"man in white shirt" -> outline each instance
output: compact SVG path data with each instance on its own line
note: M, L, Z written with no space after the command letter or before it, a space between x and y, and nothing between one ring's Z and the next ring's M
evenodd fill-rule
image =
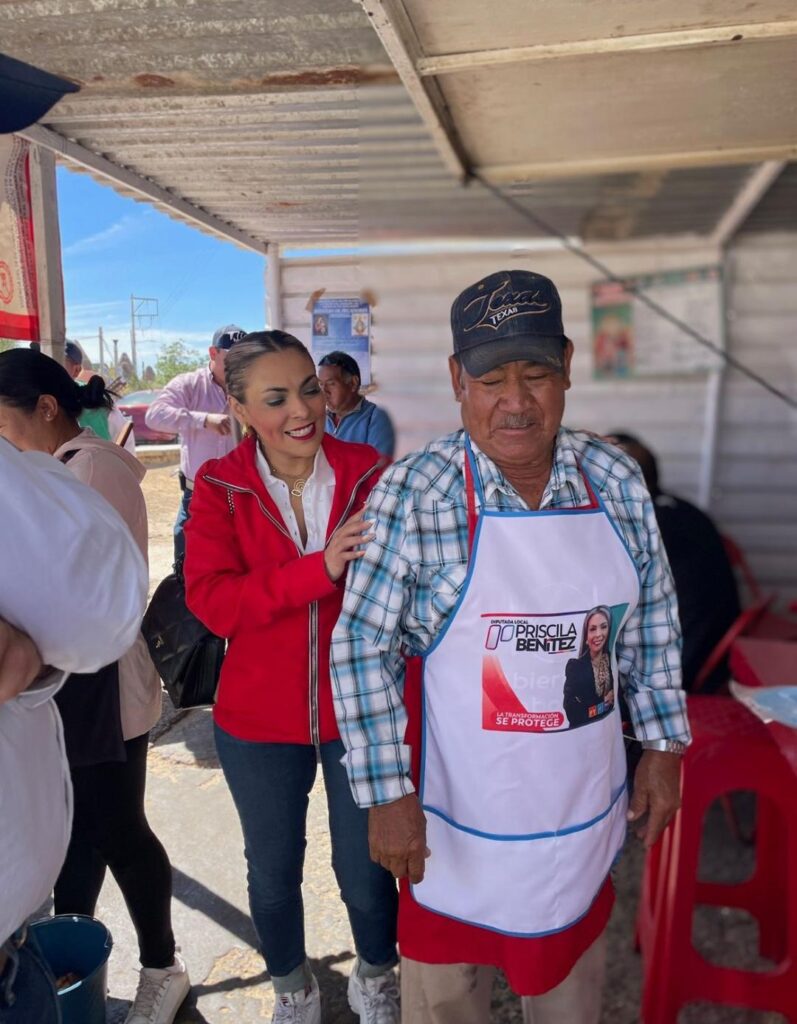
M147 569L129 530L112 507L50 456L32 452L22 453L0 439L0 521L4 526L0 539L0 785L0 1021L4 1024L54 1024L60 1019L52 979L29 938L24 923L49 894L63 862L71 829L71 791L60 720L52 698L70 672L94 672L129 650L139 629L147 595Z

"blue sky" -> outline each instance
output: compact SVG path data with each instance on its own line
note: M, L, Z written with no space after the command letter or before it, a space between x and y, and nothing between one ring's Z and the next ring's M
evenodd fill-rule
M66 312L67 337L78 339L92 360L98 360L98 327L103 326L106 342L118 337L120 354L130 349L130 295L158 298L161 315L152 329L138 335L138 360L152 363L161 343L181 338L200 351L206 349L215 328L233 321L249 331L265 326L264 258L170 219L151 206L121 196L87 176L58 167L58 191Z

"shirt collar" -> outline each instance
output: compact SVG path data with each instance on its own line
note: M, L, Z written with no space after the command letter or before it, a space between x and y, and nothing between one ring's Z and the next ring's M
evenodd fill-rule
M311 482L318 487L335 487L335 475L322 447L319 447L315 458L313 470L307 480L308 486ZM260 444L256 442L255 449L255 458L258 471L266 487L285 482L273 474L267 460L262 451Z
M575 451L564 428L560 428L555 444L552 470L540 504L541 509L552 503L561 504L566 503L569 496L575 505L584 504L589 498ZM480 450L476 443L471 439L471 444L484 490L485 500L489 505L496 490L519 500L519 495L492 460Z

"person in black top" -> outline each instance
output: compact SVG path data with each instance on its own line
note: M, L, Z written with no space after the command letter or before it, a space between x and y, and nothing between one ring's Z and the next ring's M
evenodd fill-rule
M741 611L736 580L720 534L710 517L690 502L660 490L657 459L636 436L616 430L608 438L639 463L652 498L658 523L675 582L683 636L683 686L688 692L706 659ZM715 692L728 680L729 672L726 659L709 675L700 692Z

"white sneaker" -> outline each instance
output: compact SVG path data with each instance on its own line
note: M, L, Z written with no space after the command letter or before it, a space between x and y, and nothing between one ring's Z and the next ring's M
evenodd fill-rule
M132 1006L125 1020L125 1024L172 1024L179 1008L190 990L190 982L186 966L180 955L176 952L174 963L171 967L164 969L142 968L140 972L138 987Z
M357 975L356 968L349 977L348 990L349 1004L353 1012L359 1015L361 1024L400 1024L400 995L395 968L373 978L364 978Z
M320 992L317 980L313 976L311 990L307 992L303 990L291 993L275 994L276 1002L271 1024L321 1024L321 1003Z

